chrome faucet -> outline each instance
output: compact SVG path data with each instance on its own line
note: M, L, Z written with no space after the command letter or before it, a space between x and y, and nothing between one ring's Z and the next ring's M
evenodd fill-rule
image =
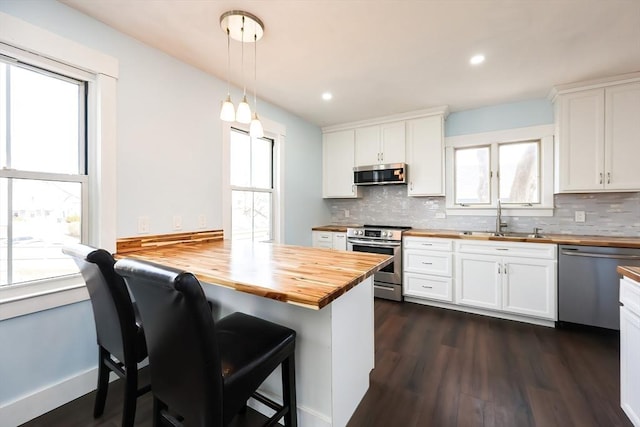
M504 230L508 225L507 223L502 221L502 217L501 202L499 198L497 201L497 210L496 225L495 234L500 236L504 234Z

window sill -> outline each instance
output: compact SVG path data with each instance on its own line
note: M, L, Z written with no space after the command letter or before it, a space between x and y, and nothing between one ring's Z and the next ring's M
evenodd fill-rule
M40 283L11 287L4 289L0 289L0 321L66 305L90 299L84 281L80 275L74 275L55 280L45 281Z
M554 210L552 207L532 207L530 208L517 208L513 209L505 208L502 209L502 217L548 217L553 216ZM457 208L446 208L446 215L457 216L496 216L496 207L479 208L475 207L460 208L456 207Z

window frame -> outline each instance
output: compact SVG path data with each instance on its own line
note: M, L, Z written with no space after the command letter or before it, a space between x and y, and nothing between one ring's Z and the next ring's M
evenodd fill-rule
M4 13L0 12L0 53L5 59L17 61L87 82L86 101L87 116L86 121L87 151L84 155L86 159L87 182L83 189L87 207L84 224L87 243L114 252L116 247L116 213L113 208L116 204L116 84L118 76L118 61L114 58ZM0 320L28 314L89 299L85 284L80 274L75 274L4 287L0 291Z
M266 193L271 195L271 220L269 238L268 242L273 242L274 238L275 220L275 208L274 204L275 186L275 162L274 158L275 146L275 140L266 135L262 138L270 141L272 145L271 150L271 188L250 186L237 186L230 183L230 188L232 195L234 191L242 192L261 193ZM234 131L246 134L246 136L250 138L250 162L253 158L253 138L250 137L249 132L236 126L231 126L230 132L234 132ZM253 232L256 230L252 223L252 237L251 241L255 241L253 238ZM231 224L231 233L233 233L233 221ZM233 234L230 234L231 239L233 239ZM250 165L250 170L252 170L252 165Z
M453 215L495 216L499 191L499 180L498 176L499 160L499 145L531 141L539 141L540 202L535 204L509 203L502 204L502 216L552 216L554 205L554 135L554 125L537 126L474 134L449 137L445 139L446 184L446 214ZM475 204L463 205L455 203L455 148L468 148L490 146L490 204Z
M264 137L273 140L273 160L272 219L272 234L271 243L283 243L285 218L284 211L284 164L286 140L286 127L261 115L261 120L264 130ZM230 136L231 128L249 132L248 125L236 123L222 122L222 159L221 178L223 186L222 199L222 213L224 238L230 240L232 235L231 212L231 203L232 187L230 183Z

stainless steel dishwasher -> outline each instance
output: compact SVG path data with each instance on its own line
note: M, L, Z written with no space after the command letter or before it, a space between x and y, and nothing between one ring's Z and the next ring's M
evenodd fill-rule
M617 265L640 266L640 249L563 245L559 245L558 278L558 321L567 322L619 330L620 326L619 315L619 276L616 271Z

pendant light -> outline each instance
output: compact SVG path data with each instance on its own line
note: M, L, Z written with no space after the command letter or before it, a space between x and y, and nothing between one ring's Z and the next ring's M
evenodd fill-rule
M258 117L257 110L257 42L256 35L254 35L254 114L250 126L250 136L254 138L261 138L264 136L264 132L262 124Z
M220 18L220 24L222 28L226 33L228 38L228 92L227 97L223 103L220 116L221 119L227 121L236 121L240 123L247 124L252 122L252 113L246 95L246 86L244 64L244 44L252 42L257 43L262 37L264 33L264 26L261 20L251 13L239 10L231 10L223 14ZM233 105L231 101L229 88L230 84L230 48L229 39L240 41L242 46L241 57L243 96L242 100L238 105L233 118L230 117L233 112ZM258 121L260 128L262 127L255 114L253 118ZM255 77L255 70L258 66L254 66L254 79ZM257 101L254 98L254 107Z
M235 108L231 100L230 93L230 70L231 66L230 53L230 39L229 30L228 27L226 31L227 37L227 49L228 59L227 82L227 87L228 91L226 99L223 101L220 114L220 119L227 122L233 122L235 119Z

